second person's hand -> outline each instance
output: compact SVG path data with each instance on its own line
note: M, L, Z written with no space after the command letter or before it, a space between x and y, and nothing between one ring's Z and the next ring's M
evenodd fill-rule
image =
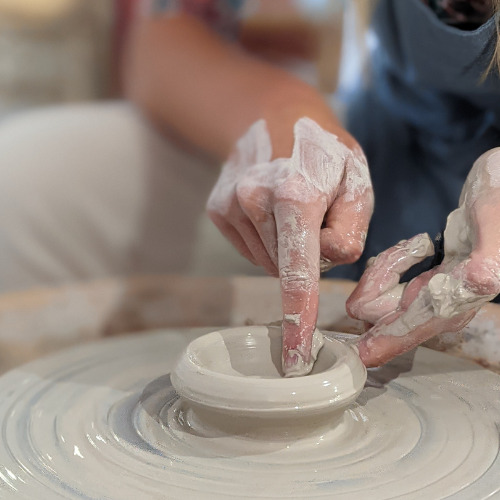
M438 334L446 332L458 332L471 320L483 304L494 298L500 291L500 230L497 220L500 204L500 147L485 153L476 161L468 176L463 188L458 208L449 215L444 237L444 259L439 265L421 274L407 283L399 283L400 275L415 264L434 253L434 246L426 233L401 242L378 255L368 267L347 302L347 310L351 316L367 321L373 325L360 339L358 345L361 358L367 366L377 366L382 364Z

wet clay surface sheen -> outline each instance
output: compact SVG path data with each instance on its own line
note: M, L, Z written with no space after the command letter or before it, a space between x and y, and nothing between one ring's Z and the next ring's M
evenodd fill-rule
M0 450L0 499L153 499L322 498L351 499L427 498L486 499L500 494L499 430L500 426L500 377L472 363L423 348L380 369L369 371L366 387L346 412L307 428L291 425L289 433L268 434L264 440L241 431L207 425L188 409L174 392L169 375L175 361L191 340L213 329L157 331L140 337L120 338L75 348L9 372L0 378L0 419L2 439Z

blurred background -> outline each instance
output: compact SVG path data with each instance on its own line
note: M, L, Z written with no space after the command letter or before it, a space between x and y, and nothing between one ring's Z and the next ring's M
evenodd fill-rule
M72 102L105 97L110 95L112 84L113 47L121 9L119 3L108 0L0 0L0 115L23 108L61 102Z
M137 4L137 0L0 0L0 116L20 109L62 102L73 102L116 97L120 97L120 62L126 41L126 35ZM332 92L336 87L339 53L342 0L277 0L269 1L249 0L246 6L241 33L242 42L250 49L283 64L326 92Z

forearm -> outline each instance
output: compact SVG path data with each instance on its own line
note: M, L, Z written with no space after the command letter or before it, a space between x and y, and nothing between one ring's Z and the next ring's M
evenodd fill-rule
M274 156L289 156L293 145L293 125L301 116L310 116L326 130L337 133L341 130L337 120L319 94L311 87L283 71L253 57L231 44L224 41L195 18L185 15L140 20L134 29L131 37L125 71L126 94L156 121L196 146L220 158L226 157L239 137L258 119L264 118L267 122L273 146ZM351 139L346 136L346 143Z

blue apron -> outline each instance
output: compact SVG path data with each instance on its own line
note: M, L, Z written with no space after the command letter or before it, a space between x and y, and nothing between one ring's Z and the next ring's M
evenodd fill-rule
M360 143L368 158L375 194L375 209L368 233L365 251L359 262L349 266L340 266L330 271L329 276L359 279L368 258L377 254L401 240L425 231L433 236L444 229L447 215L457 207L462 186L473 163L484 152L500 145L500 79L495 69L482 84L481 77L492 57L497 37L493 18L474 31L464 31L445 24L420 0L381 0L375 10L371 28L373 45L370 55L371 75L369 85L352 90L348 98L347 128Z

